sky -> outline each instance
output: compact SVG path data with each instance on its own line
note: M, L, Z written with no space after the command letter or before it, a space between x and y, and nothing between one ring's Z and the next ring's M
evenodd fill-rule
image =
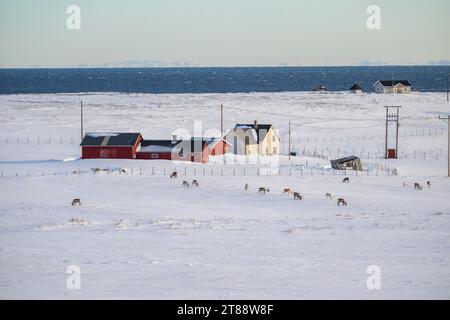
M108 0L0 0L0 67L65 67L98 66L261 66L357 65L378 64L400 65L440 63L448 64L450 60L450 0L227 0ZM380 9L380 30L369 30L366 24L369 15L366 11L369 5L377 5ZM78 5L80 9L80 29L68 29L66 23L70 15L66 13L68 5Z

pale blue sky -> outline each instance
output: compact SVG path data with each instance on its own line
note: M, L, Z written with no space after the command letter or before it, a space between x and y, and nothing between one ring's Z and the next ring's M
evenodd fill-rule
M47 67L100 66L106 64L126 65L138 60L140 65L185 63L201 66L248 66L291 65L354 65L365 61L395 64L425 64L431 61L450 60L450 0L442 0L219 0L38 0L0 0L0 67L23 67L34 66ZM72 3L81 7L81 30L67 30L66 25L66 7ZM381 7L381 30L375 31L368 30L366 26L367 15L366 10L371 3Z

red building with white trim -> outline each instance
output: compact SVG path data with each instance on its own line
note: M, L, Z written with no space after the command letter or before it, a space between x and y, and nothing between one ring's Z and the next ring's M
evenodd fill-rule
M189 161L201 163L209 163L209 155L220 155L229 152L231 145L223 139L219 138L203 138L192 138L188 140L143 140L141 144L141 148L136 157L137 159L156 160L166 160Z
M141 142L143 139L140 133L87 133L80 145L82 148L82 159L100 159L104 158L111 159L135 159Z

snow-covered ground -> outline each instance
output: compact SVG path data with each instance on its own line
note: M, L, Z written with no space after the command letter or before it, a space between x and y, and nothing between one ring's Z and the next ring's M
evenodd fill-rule
M450 181L447 177L447 124L437 118L450 110L443 93L415 93L405 96L302 93L207 94L159 95L143 94L93 94L0 95L0 171L0 298L96 298L211 299L394 298L450 298ZM220 104L224 105L225 128L248 122L272 123L280 130L287 153L288 121L292 122L292 145L300 156L295 158L261 159L259 164L238 164L230 157L225 165L220 158L207 165L161 161L114 160L80 160L79 102L83 98L86 131L139 131L147 138L169 138L174 130L194 132L194 121L200 121L206 136L220 126ZM383 160L385 105L400 105L400 160ZM350 184L342 184L343 173L330 171L328 159L353 154L362 157L367 172L357 175L349 171ZM81 290L71 290L66 287L67 269L72 264L81 268ZM368 290L366 269L372 265L380 266L381 290ZM305 196L301 202L281 193L283 188L292 188ZM421 183L425 188L419 191L401 186L404 181ZM199 188L181 188L181 181L199 180ZM281 174L265 175L274 165L281 169ZM90 168L110 168L110 173L93 173ZM336 206L338 196L346 199L348 207ZM257 188L271 187L267 195L257 195ZM168 175L175 168L180 174L179 179L169 179ZM81 198L82 206L71 207L72 198ZM326 191L335 195L333 200L325 200ZM250 191L243 191L247 182ZM394 167L398 175L391 174Z

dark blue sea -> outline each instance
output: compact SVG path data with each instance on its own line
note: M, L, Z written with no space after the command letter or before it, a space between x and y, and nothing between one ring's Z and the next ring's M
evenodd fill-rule
M155 93L217 93L309 91L318 86L323 85L330 91L346 91L357 81L365 91L372 91L372 86L378 79L389 80L394 78L398 80L408 80L412 83L414 91L433 92L442 92L447 90L447 76L450 71L450 66L378 66L376 67L266 67L202 68L73 68L51 69L0 69L0 94L63 93L96 92Z

